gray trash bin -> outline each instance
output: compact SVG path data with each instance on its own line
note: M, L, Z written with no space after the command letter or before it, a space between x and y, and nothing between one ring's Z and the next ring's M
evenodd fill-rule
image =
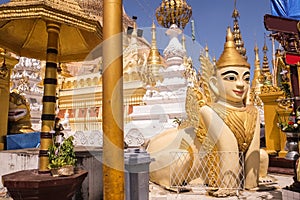
M125 160L125 176L126 200L148 200L149 198L149 165L151 161L150 156L145 150L137 148L129 148L125 150L124 158Z

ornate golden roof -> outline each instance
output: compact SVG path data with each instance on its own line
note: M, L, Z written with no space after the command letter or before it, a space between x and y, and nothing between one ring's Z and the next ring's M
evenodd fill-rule
M86 13L90 15L93 15L97 17L102 18L103 16L103 0L75 0L84 11Z
M87 15L75 0L45 0L41 1L33 0L13 0L8 3L0 5L0 46L20 56L30 57L42 60L46 60L47 33L46 22L53 22L60 25L59 46L59 51L58 58L60 62L65 62L85 59L86 57L93 48L102 41L102 28L98 20L97 21L93 15Z
M220 68L230 66L244 66L250 68L250 64L242 57L236 49L235 47L234 38L230 28L229 26L227 29L227 32L226 41L224 45L224 50L216 64L217 68Z

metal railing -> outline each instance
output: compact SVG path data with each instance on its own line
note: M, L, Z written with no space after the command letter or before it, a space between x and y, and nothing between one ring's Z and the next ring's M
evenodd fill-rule
M171 152L171 156L173 161L170 167L170 185L172 190L179 192L188 190L192 190L194 194L201 193L213 190L223 189L234 190L238 193L238 191L244 189L244 182L245 178L244 171L244 155L240 152L222 152L218 151L210 153L206 152L193 153L185 152ZM234 163L234 160L239 161Z

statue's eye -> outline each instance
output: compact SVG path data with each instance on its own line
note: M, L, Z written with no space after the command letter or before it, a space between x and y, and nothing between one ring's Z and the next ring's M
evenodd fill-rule
M249 82L250 80L250 76L248 75L244 77L244 81Z
M226 76L222 79L229 81L236 81L236 79L237 81L236 76L232 75L228 75Z

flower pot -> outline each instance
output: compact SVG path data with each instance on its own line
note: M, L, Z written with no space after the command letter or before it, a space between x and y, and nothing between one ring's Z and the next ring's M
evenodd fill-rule
M69 176L74 174L74 166L70 165L67 165L63 166L59 168L57 168L51 169L51 173L53 177L65 176Z

